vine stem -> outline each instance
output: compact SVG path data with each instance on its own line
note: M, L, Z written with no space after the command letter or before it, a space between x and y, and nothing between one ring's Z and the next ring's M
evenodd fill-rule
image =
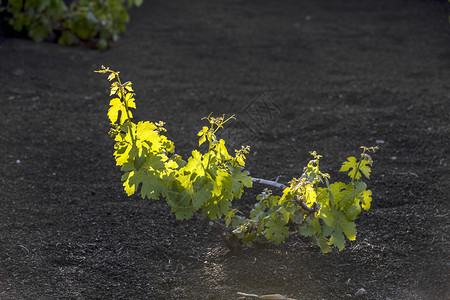
M259 178L252 178L252 181L255 183L263 184L271 186L282 189L283 190L289 187L281 183L275 182L277 181L272 181Z
M294 199L297 204L304 210L309 214L313 214L319 210L319 206L318 206L317 202L313 202L315 203L310 207L308 207L306 203L300 198L296 196L294 196Z

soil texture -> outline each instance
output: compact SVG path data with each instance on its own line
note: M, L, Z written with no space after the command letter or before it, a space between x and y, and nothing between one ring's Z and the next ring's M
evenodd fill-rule
M450 115L450 32L447 1L392 0L282 1L251 0L183 1L146 0L141 7L132 9L128 29L113 48L103 51L80 47L65 47L52 43L35 43L23 38L0 35L0 299L245 299L238 292L261 295L279 294L298 299L450 299L449 271ZM109 88L105 76L94 73L102 64L121 71L121 79L133 81L137 104L135 120L166 121L169 138L175 142L177 153L185 156L197 147L197 132L205 123L200 119L210 114L236 114L239 122L226 131L230 145L248 142L252 148L246 166L253 176L286 183L293 177L300 175L313 149L324 156L320 166L336 180L340 179L339 166L349 156L359 155L359 147L379 144L369 186L374 196L371 210L360 215L357 221L358 237L343 250L323 255L308 238L294 237L280 246L268 245L239 250L229 250L219 236L200 217L178 222L163 200L151 201L135 196L128 198L122 189L120 169L115 166L107 116ZM247 212L265 187L257 185L234 203L236 208Z

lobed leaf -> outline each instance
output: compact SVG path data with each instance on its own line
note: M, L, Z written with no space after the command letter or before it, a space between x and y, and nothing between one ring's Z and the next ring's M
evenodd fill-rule
M367 166L371 164L370 161L366 160L362 160L358 161L355 157L349 157L346 162L343 163L341 168L340 171L343 172L349 171L348 176L353 179L359 180L362 177L361 172L363 173L365 177L369 179L371 170L369 166Z
M266 222L264 232L267 239L272 241L276 244L278 245L285 240L285 238L289 236L289 231L287 227L286 228L287 221L286 221L279 217L275 217Z

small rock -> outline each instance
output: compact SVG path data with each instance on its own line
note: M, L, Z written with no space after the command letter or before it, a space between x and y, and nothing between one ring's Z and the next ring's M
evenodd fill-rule
M367 294L366 290L364 288L360 288L355 294L355 296L361 296Z

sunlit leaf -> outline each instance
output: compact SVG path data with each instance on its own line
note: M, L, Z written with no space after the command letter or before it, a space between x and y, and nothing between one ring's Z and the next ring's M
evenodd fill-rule
M362 197L361 201L362 203L361 207L367 211L370 209L371 205L372 197L371 198L372 192L371 190L366 190L364 192L363 190L361 197Z
M110 81L114 79L115 77L115 75L116 74L112 73L108 76L107 80Z
M371 163L367 160L362 160L358 162L356 158L354 157L349 157L346 162L343 163L341 168L340 171L343 172L349 171L348 176L357 180L361 178L361 176L362 176L360 172L362 172L367 179L368 177L369 179L371 170L369 166L367 166Z

